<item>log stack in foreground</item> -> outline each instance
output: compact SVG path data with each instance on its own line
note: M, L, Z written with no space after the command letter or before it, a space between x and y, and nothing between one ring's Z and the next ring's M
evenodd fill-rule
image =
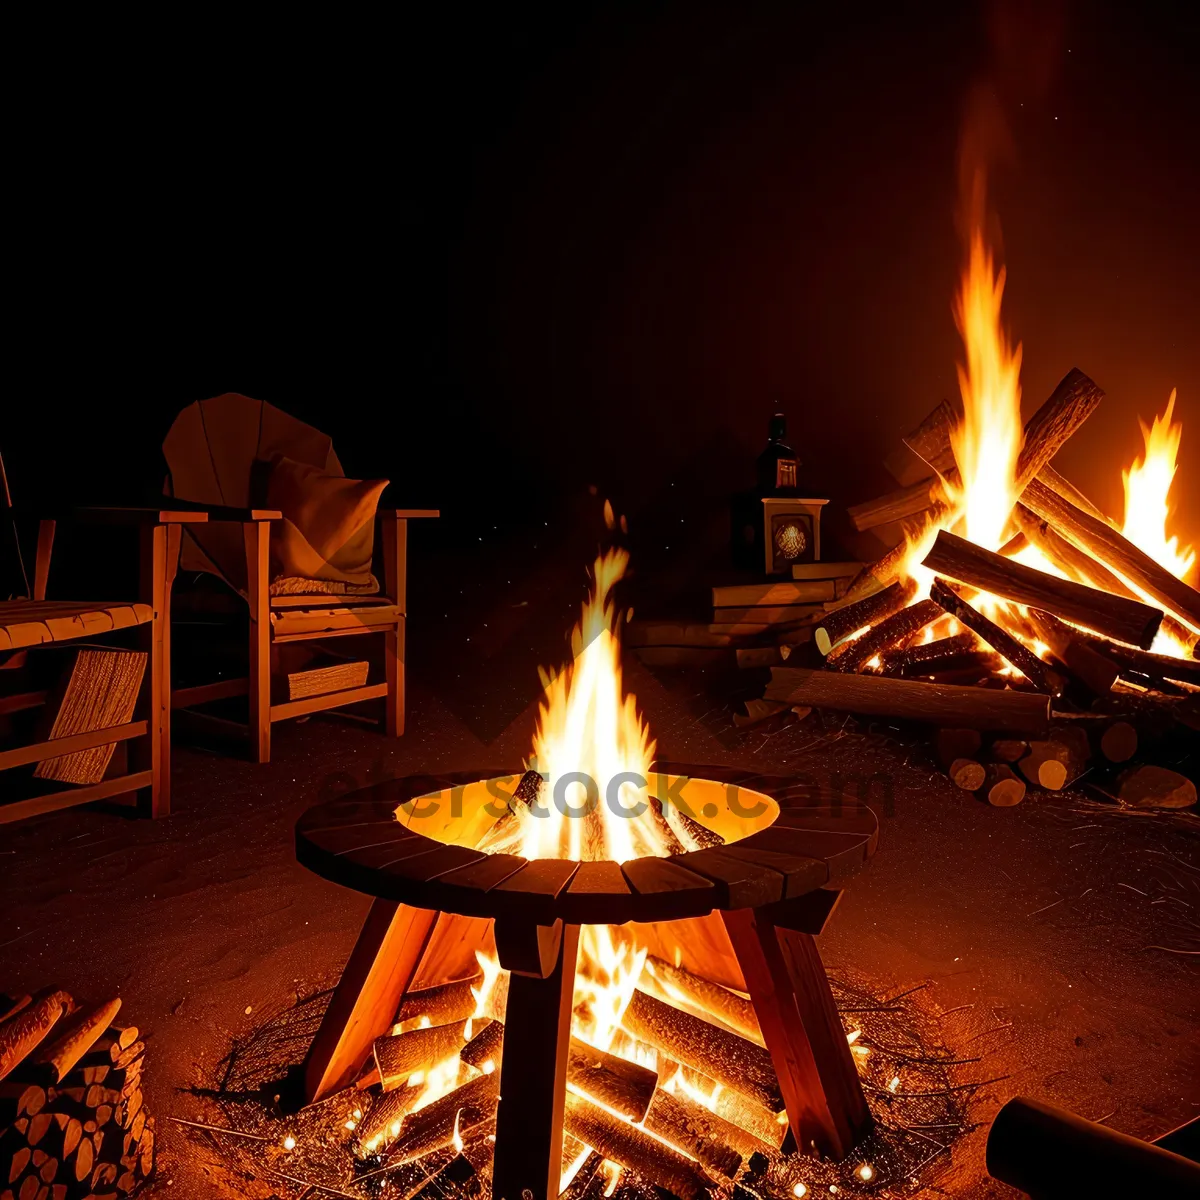
M154 1170L154 1121L144 1110L141 1080L145 1048L136 1027L114 1023L121 1001L79 1006L67 992L57 991L12 1000L0 996L0 1200L115 1200L136 1194Z

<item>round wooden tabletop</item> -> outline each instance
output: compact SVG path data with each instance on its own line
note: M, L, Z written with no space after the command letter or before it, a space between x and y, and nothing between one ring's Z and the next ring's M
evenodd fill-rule
M395 813L401 805L430 794L506 775L504 771L409 777L380 783L310 808L296 824L297 861L324 878L372 896L466 916L527 918L547 926L560 918L570 924L617 924L697 917L713 910L758 907L799 896L825 886L838 886L862 869L875 850L879 828L872 810L854 799L841 800L807 777L766 775L711 766L656 764L656 770L765 794L779 804L780 814L770 826L730 844L661 858L641 858L622 863L523 858L512 854L492 854L435 840L404 826Z

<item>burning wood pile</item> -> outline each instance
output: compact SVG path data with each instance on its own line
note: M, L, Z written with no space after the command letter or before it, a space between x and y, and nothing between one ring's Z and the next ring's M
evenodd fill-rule
M942 761L958 785L1002 805L1018 802L1026 784L1054 789L1071 785L1093 761L1129 765L1149 743L1162 743L1164 725L1194 734L1200 682L1200 594L1188 583L1197 557L1168 534L1169 494L1182 429L1172 421L1175 396L1145 435L1146 453L1125 475L1126 514L1119 527L1052 466L1055 456L1095 410L1104 393L1086 374L1073 369L1023 427L1020 422L1020 347L1012 348L999 322L1003 277L976 233L955 312L968 356L960 375L962 411L943 401L904 441L909 458L891 466L903 488L849 510L857 530L878 530L895 548L860 573L841 598L827 603L805 628L820 670L776 665L763 697L765 713L802 705L931 724L941 729ZM1124 802L1182 807L1196 803L1195 783L1156 764L1105 775L1105 784ZM979 733L996 739L985 749Z
M145 1113L141 1086L144 1046L136 1027L113 1024L121 1005L119 998L97 1007L79 1007L67 992L55 991L36 997L0 998L0 1199L5 1200L107 1200L134 1195L154 1171L155 1121Z

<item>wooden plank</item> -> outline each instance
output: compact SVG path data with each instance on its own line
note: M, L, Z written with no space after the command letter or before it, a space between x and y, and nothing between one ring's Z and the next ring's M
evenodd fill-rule
M53 544L55 539L56 521L43 519L39 522L33 588L33 600L38 601L45 601Z
M380 510L379 516L386 518L421 519L441 517L440 509L413 509L392 509Z
M141 736L148 732L148 721L140 720L56 739L0 752L0 771L28 764Z
M33 816L141 790L150 786L152 782L152 771L146 770L120 777L109 779L88 787L72 788L6 804L0 806L0 824L15 822Z
M557 1196L562 1160L562 1135L570 1029L579 926L569 924L563 928L557 964L547 979L512 974L505 1012L504 1053L500 1069L500 1099L496 1116L496 1144L492 1188L494 1196L516 1198L528 1193L540 1200Z
M852 578L858 574L866 564L858 562L819 562L797 563L792 566L792 580L822 580Z
M717 888L719 905L724 908L753 907L782 899L784 891L784 878L778 871L747 860L729 855L724 847L714 847L677 856L676 861L685 868L711 879Z
M336 637L353 636L386 633L390 627L386 624L381 625L357 625L347 628L328 630L317 630L306 632L289 634L272 637L272 644L298 642L308 640L321 640Z
M346 607L336 607L298 612L270 613L270 622L276 640L297 634L306 633L328 632L362 628L371 629L393 623L404 611L394 603L388 605L368 606L358 609Z
M869 857L870 839L859 833L779 827L778 822L771 829L763 833L774 833L774 838L764 837L762 833L751 836L742 843L756 849L766 848L780 850L819 861L824 864L828 872L828 882L834 883L841 882L859 872Z
M304 1091L308 1102L318 1101L352 1082L365 1060L375 1038L387 1032L424 953L438 917L436 913L380 899L375 900L304 1063Z
M802 1150L814 1145L820 1153L841 1161L872 1128L873 1124L824 970L811 937L786 930L779 931L759 913L744 910L722 914L783 1093L791 1130Z
M507 854L490 854L473 864L448 872L440 877L439 882L449 886L480 891L486 893L521 870L529 860L519 856Z
M669 921L709 911L718 901L717 889L711 880L688 870L674 862L659 858L644 858L631 860L621 864L622 873L638 897L639 921Z
M723 847L726 855L778 871L784 878L783 899L796 897L821 887L828 879L829 869L825 861L789 852L782 848L764 849L739 844Z
M581 862L559 902L559 909L566 921L583 923L582 917L590 914L593 920L598 907L602 906L609 924L619 925L634 919L637 912L637 900L618 863L607 861Z
M270 722L283 720L313 712L322 711L384 696L387 692L387 683L381 683L348 690L270 706Z
M396 619L395 626L387 629L384 651L386 682L385 731L389 736L398 737L404 734L406 705L406 617L402 615Z
M305 594L291 593L271 596L270 601L271 608L300 608L311 609L328 608L331 603L338 601L355 605L384 605L394 603L389 596L381 594L372 595L353 593L314 592Z
M363 661L338 663L327 666L289 673L287 677L289 693L289 700L293 701L319 695L324 695L366 685L370 663Z
M505 879L494 888L495 892L510 892L531 896L541 896L552 899L562 892L580 864L571 860L551 859L530 860L523 869Z
M712 588L712 601L714 608L766 605L788 605L835 599L835 588L832 580L799 580Z

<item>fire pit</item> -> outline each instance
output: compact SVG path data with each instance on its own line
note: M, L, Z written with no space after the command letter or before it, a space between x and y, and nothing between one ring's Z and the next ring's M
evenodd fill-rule
M874 849L878 828L869 808L829 804L810 784L732 771L664 765L647 794L671 799L714 838L707 848L625 861L538 859L474 849L508 813L522 775L415 777L379 785L309 810L297 825L297 856L311 871L377 898L305 1065L309 1099L318 1099L358 1078L373 1044L382 1068L393 1044L412 1034L397 1017L423 1018L430 1053L401 1048L399 1078L430 1068L438 1054L455 1065L438 1099L408 1116L401 1101L389 1107L400 1116L382 1140L419 1134L411 1148L431 1150L495 1129L494 1196L555 1196L564 1172L563 1133L682 1197L706 1192L709 1173L732 1175L756 1145L778 1150L786 1133L797 1147L842 1159L870 1128L871 1119L814 940L837 902L839 885L863 867ZM605 1040L571 1020L603 975L616 976L614 946L630 947L638 968L619 981ZM510 972L506 1002L482 1002L483 982L446 1008L446 995L494 947L499 969ZM719 1085L727 1100L720 1112L663 1089L669 1072ZM582 1039L584 1032L617 1048L620 1055Z

